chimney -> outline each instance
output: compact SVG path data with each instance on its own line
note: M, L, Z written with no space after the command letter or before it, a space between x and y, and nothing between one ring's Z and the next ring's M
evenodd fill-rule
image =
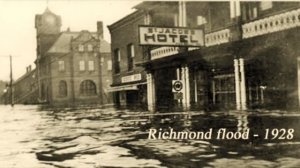
M97 33L99 37L103 39L103 22L102 21L98 21L97 24Z

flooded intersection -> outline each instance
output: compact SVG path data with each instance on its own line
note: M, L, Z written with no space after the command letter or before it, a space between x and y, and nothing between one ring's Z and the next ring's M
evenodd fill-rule
M12 108L8 106L1 106L0 118L1 122L1 134L0 143L1 147L0 162L2 167L43 167L47 168L56 167L60 168L71 167L173 167L271 167L300 167L300 134L298 130L300 123L300 114L296 112L266 111L244 112L235 111L227 112L202 112L194 111L188 112L160 113L152 114L145 112L124 110L89 108L67 109L51 109L43 110L37 106L16 106ZM179 131L204 131L213 130L212 138L208 140L198 139L148 139L150 128L165 131L172 129ZM224 127L229 131L237 131L250 130L249 140L216 140L217 131ZM279 131L283 128L287 130L292 128L295 130L291 139L279 139L279 137L272 139L274 135L283 133ZM274 132L269 133L270 138L265 138L267 129ZM280 129L277 133L274 129ZM258 133L258 137L252 136Z

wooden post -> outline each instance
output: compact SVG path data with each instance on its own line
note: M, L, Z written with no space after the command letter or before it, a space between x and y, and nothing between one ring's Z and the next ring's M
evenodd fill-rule
M241 95L241 110L246 110L247 108L246 90L245 78L244 63L244 59L240 58L239 60L240 70L240 77L241 75L240 80L241 80L240 83L241 86L240 87L241 92L239 93L241 93L240 97Z
M240 94L240 84L239 73L239 69L238 60L236 59L234 59L234 66L235 80L235 84L236 100L236 108L237 110L241 110L240 97L241 97Z
M13 76L12 72L13 74L12 69L12 57L10 54L9 58L10 56L10 92L11 104L12 108L14 106L14 102L13 87Z
M148 110L151 112L155 112L155 95L156 97L155 92L155 83L154 78L152 73L147 73L147 98Z
M299 108L300 106L300 57L298 57L297 60L297 70L298 84L298 98Z

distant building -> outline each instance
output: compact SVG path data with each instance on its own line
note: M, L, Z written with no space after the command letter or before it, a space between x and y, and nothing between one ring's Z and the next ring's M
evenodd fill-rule
M13 91L13 103L16 104L37 104L38 102L38 89L36 72L35 68L33 71L29 65L26 69L26 73L18 79L17 80L13 82L13 87L12 85Z
M39 97L39 101L45 103L57 105L62 104L62 105L97 104L108 104L112 103L110 93L108 92L111 82L111 75L110 44L103 39L103 26L102 22L97 22L97 32L91 32L84 30L80 32L73 32L68 29L67 31L61 31L61 18L53 13L47 8L45 12L40 15L36 15L35 22L35 26L37 34L37 51L36 68L38 79Z

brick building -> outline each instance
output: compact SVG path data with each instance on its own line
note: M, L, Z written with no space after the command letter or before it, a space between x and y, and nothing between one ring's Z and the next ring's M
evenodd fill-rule
M146 92L147 94L146 85L146 74L143 67L136 66L136 63L144 61L143 60L145 50L139 46L138 35L138 25L145 24L146 20L145 21L146 14L141 11L137 11L114 23L108 27L110 31L111 37L112 54L113 70L113 79L111 92L115 93L114 94L114 101L118 106L129 107L141 107L146 106Z
M110 44L103 39L103 26L102 22L97 22L97 32L90 32L85 30L78 32L73 32L69 30L61 31L61 17L52 13L48 8L42 15L36 15L35 22L35 26L37 34L37 57L36 62L38 78L39 94L39 101L44 103L69 105L78 104L111 104L111 94L108 91L111 80L111 75Z
M133 30L128 30L122 25L135 26L131 28L138 30L138 25L143 24L162 27L184 27L202 29L204 33L203 39L204 45L198 48L171 46L136 46L143 51L142 62L135 61L136 65L143 67L143 72L147 73L147 97L148 109L152 111L165 109L169 110L184 109L182 110L197 109L209 110L218 109L235 109L242 110L259 108L278 109L291 109L299 107L300 93L299 88L300 84L299 65L298 61L299 51L297 44L300 19L300 2L273 2L269 1L255 2L238 1L208 2L185 1L181 2L163 2L147 1L135 6L135 12L112 25L111 29L115 26L119 24L119 30L123 35L129 33L133 41L138 38L138 34ZM183 97L178 101L172 92L172 80L183 80ZM124 71L126 71L126 53L121 59L113 59L114 70L120 64L125 64ZM112 41L117 41L123 37L114 36L114 32L111 30ZM127 21L136 14L140 14L130 20L141 20L138 24ZM114 72L114 81L117 81L118 73ZM115 49L117 45L113 43L111 48ZM128 45L126 40L122 46Z

